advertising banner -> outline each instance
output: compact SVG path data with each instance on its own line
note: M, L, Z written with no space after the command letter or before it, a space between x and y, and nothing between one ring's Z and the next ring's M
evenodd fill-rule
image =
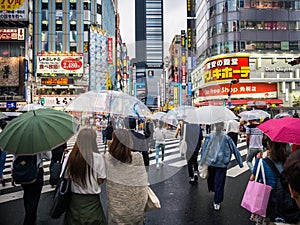
M59 106L63 107L70 103L76 96L72 95L62 96L61 95L45 96L41 95L40 98L41 100L43 97L44 105L44 106L48 107Z
M28 0L1 0L0 7L0 20L5 21L28 21Z
M37 73L56 74L82 74L83 72L83 53L74 53L70 54L66 53L56 54L57 53L52 54L46 53L38 53L37 56Z
M108 41L108 64L112 64L113 62L113 38L109 37L107 41Z
M231 93L231 97L238 98L276 98L277 96L277 84L275 83L238 83L233 85L232 84ZM208 97L214 97L214 98L223 96L226 99L229 91L230 84L221 84L219 85L215 85L203 88L199 90L199 97L204 97L208 99L210 98Z
M250 78L249 55L247 54L235 54L237 55L221 56L223 55L206 60L205 65L204 82L207 83L214 81L221 81L235 79L245 80L249 80Z
M25 38L25 32L24 28L0 28L0 41L9 41L20 40L24 40Z

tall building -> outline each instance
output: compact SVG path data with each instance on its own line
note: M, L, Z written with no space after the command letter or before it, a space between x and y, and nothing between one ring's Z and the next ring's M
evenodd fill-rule
M81 0L58 0L54 1L46 0L32 0L33 20L29 22L33 28L32 37L33 61L33 76L36 82L34 101L39 101L46 106L63 106L67 104L80 93L89 90L101 90L106 89L106 84L109 78L114 85L115 75L115 63L116 19L116 3L112 0L93 0L89 1Z
M163 71L163 57L164 55L163 48L163 0L135 0L135 33L136 65L136 84L136 96L141 99L145 99L147 105L154 108L159 106L157 100L160 95L159 83Z
M196 4L197 56L197 67L192 73L194 96L194 104L198 105L217 104L225 104L229 106L240 105L261 105L268 108L280 105L287 106L300 106L300 69L297 65L293 66L288 63L298 56L300 45L300 1L240 0L226 0L204 1L198 0Z

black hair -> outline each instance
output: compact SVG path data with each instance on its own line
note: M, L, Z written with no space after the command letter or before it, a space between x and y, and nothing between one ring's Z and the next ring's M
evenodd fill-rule
M124 125L126 129L135 129L136 127L136 119L132 117L128 117L124 118Z

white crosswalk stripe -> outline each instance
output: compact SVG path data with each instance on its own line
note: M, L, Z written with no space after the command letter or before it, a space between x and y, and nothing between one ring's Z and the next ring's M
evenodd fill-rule
M11 174L11 165L13 158L13 154L8 154L7 156L4 173L4 177L7 181L5 186L0 186L0 203L11 201L17 199L23 198L23 193L22 189L20 185L13 187L10 182ZM185 159L180 155L178 145L179 147L179 140L174 138L166 139L166 144L164 162L166 165L178 168L185 166L187 163ZM50 174L49 176L49 170L50 160L45 160L44 163L44 181L45 183L43 187L42 193L48 192L54 190L49 183ZM232 177L236 177L241 174L247 171L248 167L244 161L244 167L240 168L236 165L228 169L227 176ZM155 168L155 149L152 149L152 153L150 153L150 170ZM240 143L239 142L238 147L242 156L244 156L247 154L247 150L245 148L245 141L244 141ZM98 147L102 153L105 148L101 138L97 138ZM71 149L75 142L75 136L67 142L68 149ZM231 159L234 160L234 157Z

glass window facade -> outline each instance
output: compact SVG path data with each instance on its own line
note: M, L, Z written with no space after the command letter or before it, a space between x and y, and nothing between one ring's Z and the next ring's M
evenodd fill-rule
M226 53L233 53L239 51L292 51L299 51L299 41L294 40L300 40L300 19L298 15L300 3L300 1L242 0L220 0L218 1L207 1L198 8L196 13L198 16L197 21L197 47L198 63L209 57L219 54ZM206 7L202 6L206 3Z
M163 44L162 46L163 40L163 17L162 12L163 14L162 1L160 0L146 0L146 55L146 63L153 64L158 63L162 64L163 58Z

